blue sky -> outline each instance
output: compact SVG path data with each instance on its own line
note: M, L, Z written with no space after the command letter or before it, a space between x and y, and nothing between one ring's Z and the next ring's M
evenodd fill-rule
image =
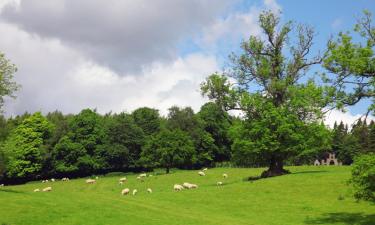
M313 26L317 33L313 52L324 49L328 38L340 31L352 30L357 18L365 8L375 13L375 2L370 0L320 0L316 1L278 0L151 0L106 0L63 0L55 1L33 0L0 0L0 33L4 34L0 40L0 49L19 69L14 79L23 86L17 94L17 99L7 99L4 110L8 116L29 112L41 111L45 113L56 110L66 113L76 113L85 108L96 108L100 113L125 111L129 112L143 106L158 108L162 114L166 114L168 108L174 105L183 106L191 106L196 112L207 100L200 95L199 85L207 76L225 67L229 53L238 52L241 40L246 39L251 35L260 35L260 30L257 22L259 13L265 9L282 12L281 18L283 22L291 20ZM343 120L350 123L366 110L368 102L362 102L345 113L334 111L327 121L330 125L335 120ZM316 70L321 71L320 67L314 67L310 73Z

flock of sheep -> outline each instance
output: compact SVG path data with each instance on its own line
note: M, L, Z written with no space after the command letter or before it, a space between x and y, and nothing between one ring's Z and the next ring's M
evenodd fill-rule
M173 189L175 191L180 191L184 189L195 189L199 187L197 186L199 185L186 182L182 183L184 184L174 184ZM132 195L136 195L138 191L137 189L133 189L132 192L129 188L125 188L121 190L121 195L126 195L130 194L131 191ZM40 192L40 191L44 192L48 192L52 191L52 188L53 187L49 186L42 189L36 188L38 189L34 189L34 192ZM140 182L144 182L145 177L152 177L152 175L148 175L145 173L141 173L136 179L142 181ZM86 179L86 184L95 184L99 177L95 177L95 179ZM123 186L122 185L127 182L127 177L123 177L119 179L119 185ZM206 176L206 174L207 168L205 168L197 173L200 176ZM42 180L42 183L54 182L57 181L53 178L49 180ZM223 181L219 181L216 183L218 187L219 186L223 185ZM226 173L222 174L222 175L224 179L228 178L228 175ZM147 188L147 192L151 194L153 192L151 188ZM62 181L69 181L69 178L65 177L60 180ZM0 186L4 186L3 184Z
M44 192L48 192L52 191L52 187L50 186L46 187L41 190ZM69 178L63 177L65 178L60 179L63 181L69 181ZM49 181L50 180L42 180L42 183L48 183ZM35 191L33 192L40 192L40 189L38 188L33 190ZM55 182L56 181L53 177L50 181L53 182Z
M184 189L195 189L199 187L197 186L199 185L186 182L185 181L182 185L178 184L174 184L173 189L173 190L178 191L180 191ZM126 188L121 191L121 195L127 195L130 193L130 189L128 188ZM143 179L147 177L147 176L145 173L138 175L137 179L142 181L143 183ZM125 177L119 179L119 184L122 185L127 181L127 178ZM201 176L206 176L205 171L207 171L207 168L206 168L201 171L198 172L198 175ZM133 189L132 195L133 194L135 196L138 191L137 189ZM225 173L222 175L224 179L228 178L228 175ZM223 185L223 183L222 181L218 181L217 184L219 186ZM148 193L152 193L152 189L148 187L147 191ZM150 178L153 175L149 175Z

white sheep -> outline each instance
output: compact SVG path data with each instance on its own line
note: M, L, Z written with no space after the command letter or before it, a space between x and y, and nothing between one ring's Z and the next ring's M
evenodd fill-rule
M40 189L38 187L36 190L35 188L33 192L40 192Z
M52 177L51 182L55 182L55 179L53 178Z
M96 180L91 179L87 179L86 182L88 184L92 184L96 183Z
M121 178L118 180L121 182L126 182L127 180L127 178L125 177Z
M142 178L144 177L147 177L147 174L145 173L141 174L138 176Z
M147 191L148 193L152 193L152 189L150 188L148 188Z
M217 182L217 186L219 186L223 185L223 182L219 181Z
M138 193L137 189L134 189L132 193L134 197L135 194L136 196L137 191Z
M206 174L204 172L200 171L197 173L201 176L205 176Z
M62 181L69 181L69 178L64 177L63 179L62 177Z
M198 188L198 185L194 184L190 184L190 189L193 189Z
M121 181L120 180L119 185L123 185L123 183L125 182Z
M191 184L189 183L185 182L181 185L185 188L191 189L189 188L191 188Z
M52 191L52 187L47 187L42 190L44 192L48 192Z
M125 195L129 194L130 190L129 188L126 188L121 191L121 195Z
M185 188L181 185L177 184L174 185L174 190L176 191L180 191L184 189Z
M201 171L207 171L208 169L209 168L205 168Z
M50 181L47 179L44 181L47 183Z
M223 176L223 178L227 178L229 176L225 173L221 176Z
M97 180L100 178L97 176L94 178Z
M150 173L149 177L153 177L152 173L151 175Z
M4 184L1 184L0 187L4 187Z

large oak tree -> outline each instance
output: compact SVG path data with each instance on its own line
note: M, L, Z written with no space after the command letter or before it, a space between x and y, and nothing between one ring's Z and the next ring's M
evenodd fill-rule
M281 24L278 16L268 10L259 15L259 25L263 32L263 36L252 36L241 44L242 52L231 56L232 67L221 74L216 73L207 78L201 87L202 93L214 100L226 110L240 110L244 114L245 120L243 135L234 141L234 145L241 146L247 151L268 162L269 169L262 174L263 177L275 176L289 173L283 168L285 160L304 151L321 150L328 147L328 134L324 125L320 123L323 116L322 110L329 102L329 98L325 97L326 89L318 86L311 79L305 79L310 66L321 63L321 57L315 56L310 58L314 35L313 29L307 26L295 24L291 22Z

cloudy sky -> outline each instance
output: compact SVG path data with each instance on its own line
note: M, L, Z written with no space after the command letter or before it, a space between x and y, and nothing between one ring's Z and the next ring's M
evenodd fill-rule
M230 52L238 50L239 43L250 35L258 35L257 17L262 10L282 11L282 21L292 20L313 25L318 33L314 51L322 49L330 36L342 30L350 30L363 9L368 9L375 13L375 4L370 0L351 1L347 0L315 1L235 0L107 0L0 0L0 49L19 69L14 79L23 87L17 94L17 99L6 100L5 112L7 116L36 111L49 112L57 109L66 113L76 113L85 108L95 108L101 113L110 112L131 111L142 106L157 107L163 114L171 105L192 106L196 111L206 100L199 94L199 84L211 73L222 70ZM327 121L330 125L335 120L352 121L366 109L365 102L344 113L333 111Z

